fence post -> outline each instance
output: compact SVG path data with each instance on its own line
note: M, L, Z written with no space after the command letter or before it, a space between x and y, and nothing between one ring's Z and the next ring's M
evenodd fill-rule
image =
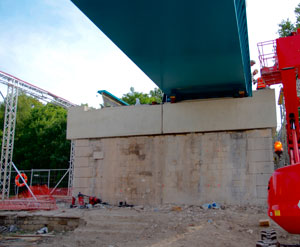
M48 171L48 188L50 188L50 168Z
M32 186L33 173L33 169L31 169L31 173L30 182L30 186Z

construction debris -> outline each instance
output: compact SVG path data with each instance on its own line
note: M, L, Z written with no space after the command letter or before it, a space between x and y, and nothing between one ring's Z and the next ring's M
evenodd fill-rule
M178 211L176 212L181 211L182 211L182 208L178 206L174 206L174 208L173 206L171 210L174 211Z
M211 203L207 203L202 205L202 208L205 209L220 209L221 208L220 204L219 204L215 202Z
M48 228L46 224L45 226L41 228L41 229L36 232L38 234L47 234L48 232Z
M42 240L46 239L50 237L54 237L56 235L50 234L37 235L31 234L24 234L20 235L14 235L4 236L0 236L0 242L1 246L25 246L31 246L29 247L36 246Z
M11 225L8 227L4 226L0 226L0 233L13 233L18 231L18 229L15 225Z
M262 227L269 227L270 225L270 220L268 219L261 219L263 220L259 220L259 225Z
M125 200L124 202L122 201L119 202L119 207L131 207L131 208L135 206L131 204L127 204L127 203Z
M178 205L170 204L151 206L143 206L123 207L109 205L97 204L89 210L64 208L56 211L38 212L14 212L9 220L19 221L15 225L31 234L12 234L8 232L1 234L0 246L17 246L12 243L24 246L58 247L63 246L101 246L105 247L109 246L136 247L142 246L149 247L187 246L196 247L201 243L205 246L211 246L254 247L261 228L257 222L266 216L266 209L252 206L229 206L222 210L205 210L199 205ZM278 233L278 242L283 241L287 243L299 243L299 238L287 233L274 224L274 228ZM56 231L55 235L47 233L33 234L44 225L40 222L47 222L48 231ZM8 222L8 216L3 212L3 222ZM75 216L79 217L77 221L72 220ZM279 245L289 247L298 245ZM124 201L122 205L128 205Z

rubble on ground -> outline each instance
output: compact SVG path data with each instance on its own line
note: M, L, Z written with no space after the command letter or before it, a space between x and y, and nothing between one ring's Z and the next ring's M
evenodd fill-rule
M61 208L48 214L59 215L64 217L74 215L81 218L85 223L80 225L73 231L65 232L59 231L55 232L55 236L50 238L43 238L39 240L39 246L47 247L54 246L58 247L79 246L91 246L138 247L142 246L149 247L180 247L187 246L191 247L202 246L212 246L249 247L255 246L256 242L260 239L260 233L262 229L269 229L269 227L260 226L259 221L267 218L267 211L266 207L245 206L235 206L219 204L219 207L204 210L203 205L180 205L168 204L157 206L152 206L132 205L132 207L118 207L121 205L109 205L95 204L93 207L80 209L81 208ZM276 225L274 222L270 222L270 227L276 229L278 238L285 243L299 243L300 237L289 234Z

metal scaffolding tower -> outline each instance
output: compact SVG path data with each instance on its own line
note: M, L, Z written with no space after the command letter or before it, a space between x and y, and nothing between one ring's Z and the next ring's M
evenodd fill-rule
M75 141L72 140L71 143L70 159L69 164L69 171L68 188L68 195L71 195L71 189L73 186L74 169L74 165L75 149Z
M18 93L23 92L46 103L50 103L58 105L64 108L68 108L76 105L45 90L31 84L15 77L4 72L0 71L0 83L7 86L7 93L5 101L5 117L3 131L2 148L1 152L0 175L0 196L3 200L9 198L10 184L11 170L13 153L14 139L15 128L17 109ZM73 184L73 174L74 152L74 143L72 140L71 145L70 163L69 170L69 180L68 185L70 189Z
M11 166L13 151L15 126L17 109L18 91L17 82L7 87L7 95L5 105L6 105L5 109L5 113L2 144L1 157L1 162L0 164L1 168L0 179L0 188L1 198L9 198L10 184Z

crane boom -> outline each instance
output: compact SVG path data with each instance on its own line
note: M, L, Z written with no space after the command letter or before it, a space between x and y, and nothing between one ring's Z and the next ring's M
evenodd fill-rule
M297 32L293 32L290 36L279 38L274 41L263 42L258 44L259 52L259 58L261 65L261 76L267 85L282 84L283 88L286 118L287 144L291 165L280 168L275 171L269 180L268 193L268 201L269 207L268 214L272 219L288 232L296 234L300 234L300 225L297 223L300 222L300 156L299 152L300 146L299 113L300 99L297 95L297 81L300 77L300 28ZM272 48L268 50L267 46Z

